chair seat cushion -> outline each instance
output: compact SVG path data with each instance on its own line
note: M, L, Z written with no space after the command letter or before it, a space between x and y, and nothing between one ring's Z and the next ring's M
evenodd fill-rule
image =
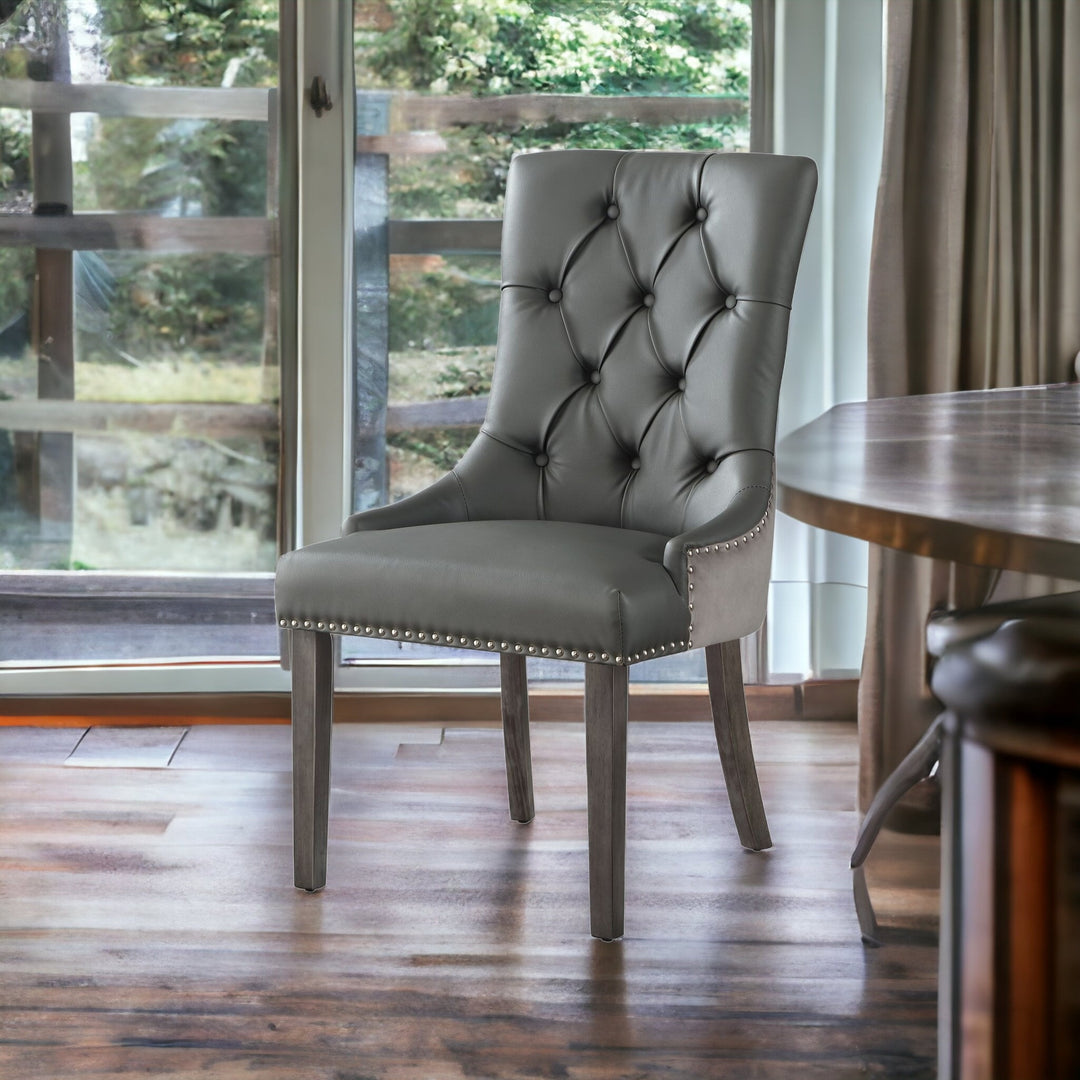
M287 554L280 559L275 585L279 625L488 650L617 663L686 649L688 608L662 562L667 536L641 531L560 521L492 520L427 525L354 533Z

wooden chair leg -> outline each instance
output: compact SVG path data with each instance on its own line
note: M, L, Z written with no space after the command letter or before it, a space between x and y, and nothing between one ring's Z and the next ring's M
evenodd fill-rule
M706 664L715 734L731 807L740 842L743 847L756 851L768 849L772 844L761 796L750 737L742 677L740 645L738 640L705 646Z
M295 887L313 892L324 887L326 879L327 841L334 667L332 634L303 630L292 630L291 635L292 691L294 880Z
M628 667L586 663L585 670L585 712L588 806L591 934L608 942L623 935L625 843L627 691Z
M529 706L525 655L501 654L501 706L510 818L521 823L528 823L534 816L534 804L529 725Z

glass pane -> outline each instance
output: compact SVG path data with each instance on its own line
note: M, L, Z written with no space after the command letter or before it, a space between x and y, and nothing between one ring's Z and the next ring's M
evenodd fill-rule
M403 497L433 482L455 463L477 432L490 384L498 307L498 233L486 225L501 218L506 172L514 152L560 147L747 149L749 144L750 3L743 0L672 0L622 4L593 0L493 4L486 0L357 0L354 6L358 100L357 215L358 283L357 415L358 509ZM363 640L347 642L345 656L451 656L450 651ZM640 668L641 678L703 679L701 659L674 657ZM535 672L541 678L581 678L578 666L551 662ZM389 405L382 431L371 398L385 384ZM389 221L388 260L380 245L378 229ZM373 300L380 287L389 301L384 315Z
M214 0L196 5L176 0L23 0L0 24L0 297L0 595L12 619L0 615L0 659L121 659L222 654L275 654L277 646L269 599L276 551L278 447L277 268L272 252L274 134L268 119L277 66L277 0ZM114 598L140 596L131 618L143 631L125 638ZM215 603L246 627L244 634L211 634ZM25 613L13 616L20 604L35 612L28 637Z

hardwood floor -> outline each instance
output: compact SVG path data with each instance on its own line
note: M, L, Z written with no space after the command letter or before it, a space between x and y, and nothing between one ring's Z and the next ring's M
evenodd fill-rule
M531 730L537 818L526 826L508 821L501 732L495 727L446 729L433 725L339 725L335 729L327 890L310 896L291 888L289 728L262 726L143 729L0 729L0 1077L12 1080L134 1076L277 1080L458 1080L462 1078L666 1078L929 1078L934 1076L936 840L887 834L868 871L887 946L869 951L860 944L846 863L856 831L854 725L821 722L770 722L751 725L774 849L753 855L738 846L710 725L631 723L628 755L626 937L616 945L590 940L586 838L585 745L582 725L538 723Z

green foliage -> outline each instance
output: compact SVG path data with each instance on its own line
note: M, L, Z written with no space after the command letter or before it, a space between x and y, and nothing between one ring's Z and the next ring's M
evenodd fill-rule
M104 37L103 54L114 80L154 85L222 85L228 75L228 85L267 86L276 83L278 0L98 0L100 27Z
M108 260L115 275L115 291L109 311L109 344L141 358L182 350L213 355L237 361L257 361L260 351L263 320L263 277L260 260L245 256L224 255L159 258L149 261L137 255L110 253Z
M476 436L475 429L448 428L427 430L420 432L400 432L392 433L387 436L388 445L419 456L429 461L437 467L447 471L457 464Z
M12 109L0 109L0 202L8 202L12 193L28 189L31 184L30 152L31 148L31 119L29 113Z
M491 392L492 366L488 365L466 368L462 368L459 364L452 363L436 375L435 381L440 397L450 399L461 397L483 396Z
M392 272L390 288L390 350L394 352L418 348L431 349L468 345L494 344L497 329L499 294L499 282L476 277L468 273L474 260L461 258L451 265L435 258L436 269L422 270L396 269Z
M747 92L743 68L730 62L730 55L748 47L750 31L747 4L726 0L632 0L626 3L595 0L389 0L394 25L386 33L357 35L359 69L380 85L445 93L505 94L511 92L737 94Z

